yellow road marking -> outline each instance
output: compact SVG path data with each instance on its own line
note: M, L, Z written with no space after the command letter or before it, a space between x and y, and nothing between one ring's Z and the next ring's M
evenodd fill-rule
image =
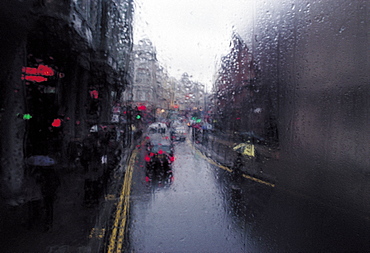
M137 150L134 150L130 158L128 166L126 172L123 184L116 211L115 215L115 219L108 247L108 253L118 253L122 252L123 241L124 239L126 222L129 209L130 200L130 196L132 177L134 165L138 152ZM220 164L201 153L198 149L196 149L192 143L188 139L188 141L197 153L206 159L208 163L212 164L229 172L232 172L233 170L227 167ZM242 176L253 181L270 186L271 187L275 187L275 185L253 177L243 174Z
M104 236L106 231L105 228L92 228L91 232L90 233L89 238L97 238L102 239Z
M117 202L117 207L115 215L115 219L108 247L108 253L118 252L121 253L122 249L125 229L129 207L130 194L132 177L134 164L138 151L134 150L130 158L128 166L126 172L121 192L118 203Z
M259 179L248 175L246 174L242 174L243 177L248 179L259 183L264 184L271 187L275 187L275 184L270 183Z
M231 173L233 170L227 167L220 164L206 156L197 149L195 147L188 139L187 142L195 149L197 153L207 160L208 162L209 163L214 165ZM270 183L260 179L250 176L246 174L242 174L243 177L250 180L263 184L264 184L271 187L275 187L275 184Z

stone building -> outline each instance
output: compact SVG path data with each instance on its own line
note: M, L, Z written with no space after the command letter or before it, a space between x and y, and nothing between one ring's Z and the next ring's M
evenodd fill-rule
M133 62L132 60L133 67L133 71L132 100L136 105L140 103L145 104L149 107L155 104L156 100L156 74L157 64L156 53L155 49L150 40L146 39L144 40L140 40L135 46L132 54Z
M263 121L266 110L265 106L261 102L261 94L259 85L257 82L257 67L254 62L251 54L247 46L238 34L234 34L231 41L231 48L230 53L222 58L221 66L218 73L214 86L215 94L215 110L218 115L217 122L222 123L218 125L218 128L230 132L245 132L252 131L260 135L264 135L264 126Z
M185 72L181 77L177 84L176 89L175 101L179 106L179 110L184 111L190 112L194 110L202 109L204 106L204 99L205 87L202 83L191 80L191 76Z
M61 163L65 157L68 144L74 140L84 138L92 125L110 120L112 103L121 99L120 95L126 88L129 82L128 70L130 53L132 48L132 22L133 8L132 0L101 0L91 1L77 0L55 1L13 1L5 0L0 11L0 44L2 48L0 60L4 68L0 75L1 88L0 111L1 148L0 152L2 169L1 178L1 190L3 198L16 200L21 191L26 158L33 155L49 155Z
M170 77L169 76L166 69L157 61L156 50L152 43L149 39L143 39L134 45L134 49L132 55L132 71L133 81L131 89L132 99L131 103L133 108L141 106L145 106L146 112L150 114L154 117L166 117L166 113L173 101L173 90Z

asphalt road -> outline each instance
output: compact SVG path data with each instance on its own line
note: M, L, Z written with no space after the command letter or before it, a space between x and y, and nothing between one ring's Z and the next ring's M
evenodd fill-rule
M144 149L139 149L135 155L135 161L132 161L132 174L128 183L129 196L121 199L129 199L129 206L123 207L119 220L123 219L128 222L121 233L125 235L124 244L118 250L110 252L270 252L368 252L370 248L370 231L369 220L364 217L356 216L348 212L296 193L288 191L281 187L240 174L235 175L231 170L216 163L195 149L189 140L175 145L175 161L173 165L174 180L170 183L146 182L145 177Z

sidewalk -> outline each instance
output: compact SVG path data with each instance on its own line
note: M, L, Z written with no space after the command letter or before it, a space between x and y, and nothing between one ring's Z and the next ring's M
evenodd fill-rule
M91 219L95 214L95 208L84 208L82 204L84 190L83 188L84 184L83 179L78 172L65 173L58 171L58 173L61 178L61 185L58 190L57 195L57 199L54 205L54 213L53 226L51 230L45 232L44 223L44 215L41 210L40 217L36 220L35 225L31 228L26 227L29 213L29 207L27 203L19 206L9 207L11 206L1 206L1 229L0 234L2 242L1 245L3 252L84 252L83 248L88 242L87 237L89 230L93 225L93 220ZM65 248L57 251L56 247Z
M22 253L31 252L43 253L68 252L98 252L103 245L106 232L113 209L115 201L115 195L123 181L126 162L134 146L134 144L123 152L121 161L114 172L114 178L105 193L101 194L97 204L88 207L84 205L84 182L85 178L83 174L82 168L73 171L69 171L62 168L58 168L58 173L61 180L61 184L58 190L57 199L54 205L54 218L52 230L45 231L41 217L33 228L27 228L27 223L29 211L29 207L26 203L22 205L12 207L6 205L0 200L0 243L2 252Z

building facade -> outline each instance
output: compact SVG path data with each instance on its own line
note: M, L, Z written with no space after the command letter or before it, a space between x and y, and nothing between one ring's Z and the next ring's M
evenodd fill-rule
M114 1L109 0L84 1L80 0L71 0L67 1L5 1L1 8L0 43L3 49L1 60L6 69L0 74L1 90L1 114L0 118L1 140L1 193L4 198L16 201L17 197L21 192L26 158L35 155L46 155L54 158L58 163L62 163L66 156L69 143L84 138L92 125L110 120L112 116L112 105L121 99L120 95L126 88L129 82L128 67L130 53L132 49L132 21L133 9L131 0Z
M232 132L252 132L257 135L266 137L267 134L264 122L270 111L264 97L267 93L263 90L261 85L258 81L258 67L255 63L251 54L247 46L238 34L234 34L230 43L231 47L230 53L222 58L221 64L214 86L215 95L214 104L218 122L217 127L223 131Z
M134 45L134 49L132 55L132 72L133 80L131 93L132 95L131 107L145 106L146 110L146 113L150 114L151 118L166 118L168 111L173 103L174 96L173 83L167 72L167 70L157 61L156 50L152 43L149 39L143 39Z

